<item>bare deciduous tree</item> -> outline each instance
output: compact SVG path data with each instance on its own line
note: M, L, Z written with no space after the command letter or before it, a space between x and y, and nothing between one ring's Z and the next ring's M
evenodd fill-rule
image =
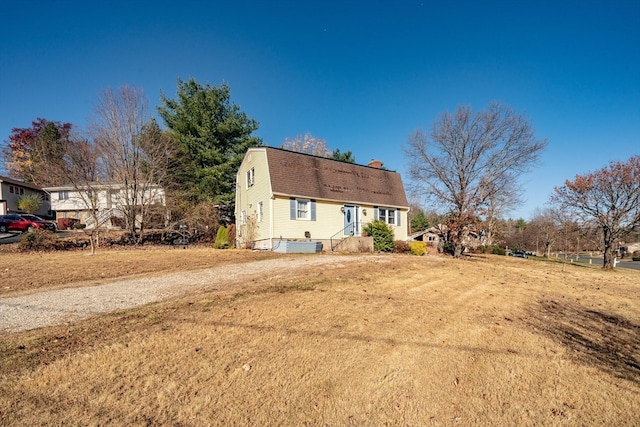
M504 191L495 193L487 199L485 206L481 209L479 213L484 219L482 226L483 241L482 244L486 246L493 246L495 237L498 232L498 224L497 220L515 204L520 202L520 197L516 185L505 186Z
M489 215L492 201L494 210L499 201L503 209L514 205L517 185L520 174L527 172L537 161L548 141L535 138L533 127L525 116L516 113L510 108L500 103L491 103L488 108L473 114L470 107L459 107L454 114L444 113L438 121L433 124L430 135L418 129L410 138L406 151L410 164L409 170L414 190L423 194L450 211L449 237L454 249L454 256L460 257L464 250L464 242L481 215Z
M537 253L541 247L545 258L550 256L551 249L555 244L557 238L559 225L556 220L557 215L552 208L547 208L543 210L536 210L533 217L529 223L529 227L532 231L532 235L535 239L536 251Z
M292 151L309 154L322 157L328 157L332 155L328 148L325 140L314 136L309 133L305 133L304 135L298 135L294 138L287 137L280 148Z
M159 129L155 121L149 121L147 110L148 102L142 90L136 87L122 86L116 92L109 88L100 94L95 110L96 116L91 128L105 167L106 176L109 181L119 185L122 196L118 202L125 218L126 226L132 237L141 242L146 221L146 215L151 204L161 201L165 197L160 186L166 175L166 167L172 146L171 142Z
M99 206L98 189L102 177L101 164L96 145L92 141L81 136L74 132L69 137L66 151L62 161L56 167L49 170L54 180L64 185L51 188L65 191L70 188L74 189L72 202L79 208L85 208L90 215L90 219L94 224L98 224ZM85 230L89 235L92 253L95 253L98 244L99 230L95 229Z
M613 269L614 247L615 242L629 233L636 227L640 227L640 156L634 156L625 162L611 162L609 166L592 173L584 175L577 175L573 181L566 180L564 186L555 188L551 200L559 209L572 214L584 224L595 223L602 231L604 250L604 258L603 269Z

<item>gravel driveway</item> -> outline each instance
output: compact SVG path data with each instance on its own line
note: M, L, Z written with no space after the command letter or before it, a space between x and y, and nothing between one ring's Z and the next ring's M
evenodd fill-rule
M314 255L306 257L285 258L230 265L214 268L168 274L160 276L121 280L96 286L69 288L46 291L30 295L0 299L0 332L17 332L76 320L120 309L126 309L190 292L205 290L214 290L223 291L244 289L251 286L251 279L276 278L306 267L319 266L325 268L376 261L383 262L385 258L373 255L353 256Z

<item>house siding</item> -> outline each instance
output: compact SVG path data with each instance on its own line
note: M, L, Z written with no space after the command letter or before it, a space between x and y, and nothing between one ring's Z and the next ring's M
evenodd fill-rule
M341 210L345 203L319 200L316 201L316 221L306 220L290 220L290 197L279 196L274 199L274 217L281 219L274 224L274 230L273 239L305 239L305 230L310 232L312 240L325 240L343 237L344 215ZM400 219L400 226L392 225L395 240L407 240L407 209L399 209ZM360 206L360 230L374 219L374 205L346 203L349 205Z
M51 208L55 213L56 219L63 218L75 218L84 223L91 219L91 212L81 193L87 193L88 190L83 190L68 186L46 188L51 193ZM106 185L98 186L96 185L94 189L96 196L96 206L99 211L106 211L110 209L116 209L115 216L122 216L120 210L125 204L125 194L121 187L114 185ZM144 196L145 200L152 200L151 205L165 205L165 194L164 189L156 187L151 187L145 191ZM66 192L69 198L63 199L59 198L61 192Z
M7 211L5 212L0 211L0 215L11 212L21 212L18 208L18 199L24 195L35 195L41 197L42 201L42 205L40 207L34 214L38 216L46 217L50 217L50 203L48 193L43 190L35 188L31 185L19 182L20 181L0 177L0 200L3 200L2 209ZM13 187L14 192L10 192L10 187Z
M276 239L305 239L305 232L309 232L312 240L324 239L328 239L342 230L343 214L340 211L341 203L334 202L316 201L316 220L291 219L290 214L290 197L276 196L273 202L274 208L274 217L280 219L274 223L274 232L273 237ZM307 198L300 198L307 200Z
M236 237L239 245L244 246L252 242L255 247L262 247L261 242L270 240L271 236L272 212L270 208L271 196L269 172L267 166L266 154L262 151L251 151L244 159L236 176L236 205L235 209L236 223ZM256 222L254 231L249 230L249 225L241 225L242 211L246 212L247 219L258 219L258 206L261 201L263 205L262 221ZM254 171L254 185L247 189L247 173L252 167Z

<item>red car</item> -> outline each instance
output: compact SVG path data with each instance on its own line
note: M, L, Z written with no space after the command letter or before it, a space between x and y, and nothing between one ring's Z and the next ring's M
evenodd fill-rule
M22 231L22 232L31 231L35 229L41 229L45 230L56 231L56 227L55 223L43 219L37 216L29 214L9 214L0 216L0 232L5 232L13 230Z

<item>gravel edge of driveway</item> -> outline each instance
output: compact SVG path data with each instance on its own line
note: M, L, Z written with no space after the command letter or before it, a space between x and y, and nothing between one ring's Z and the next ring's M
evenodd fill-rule
M313 255L298 258L272 259L240 264L234 264L194 271L171 273L158 276L120 280L89 287L68 288L44 291L28 295L0 299L0 334L29 330L77 320L118 310L131 308L185 294L191 292L205 290L226 291L246 288L251 279L268 277L275 278L282 274L313 266L336 267L354 263L381 262L389 262L390 259L374 255L353 256Z

